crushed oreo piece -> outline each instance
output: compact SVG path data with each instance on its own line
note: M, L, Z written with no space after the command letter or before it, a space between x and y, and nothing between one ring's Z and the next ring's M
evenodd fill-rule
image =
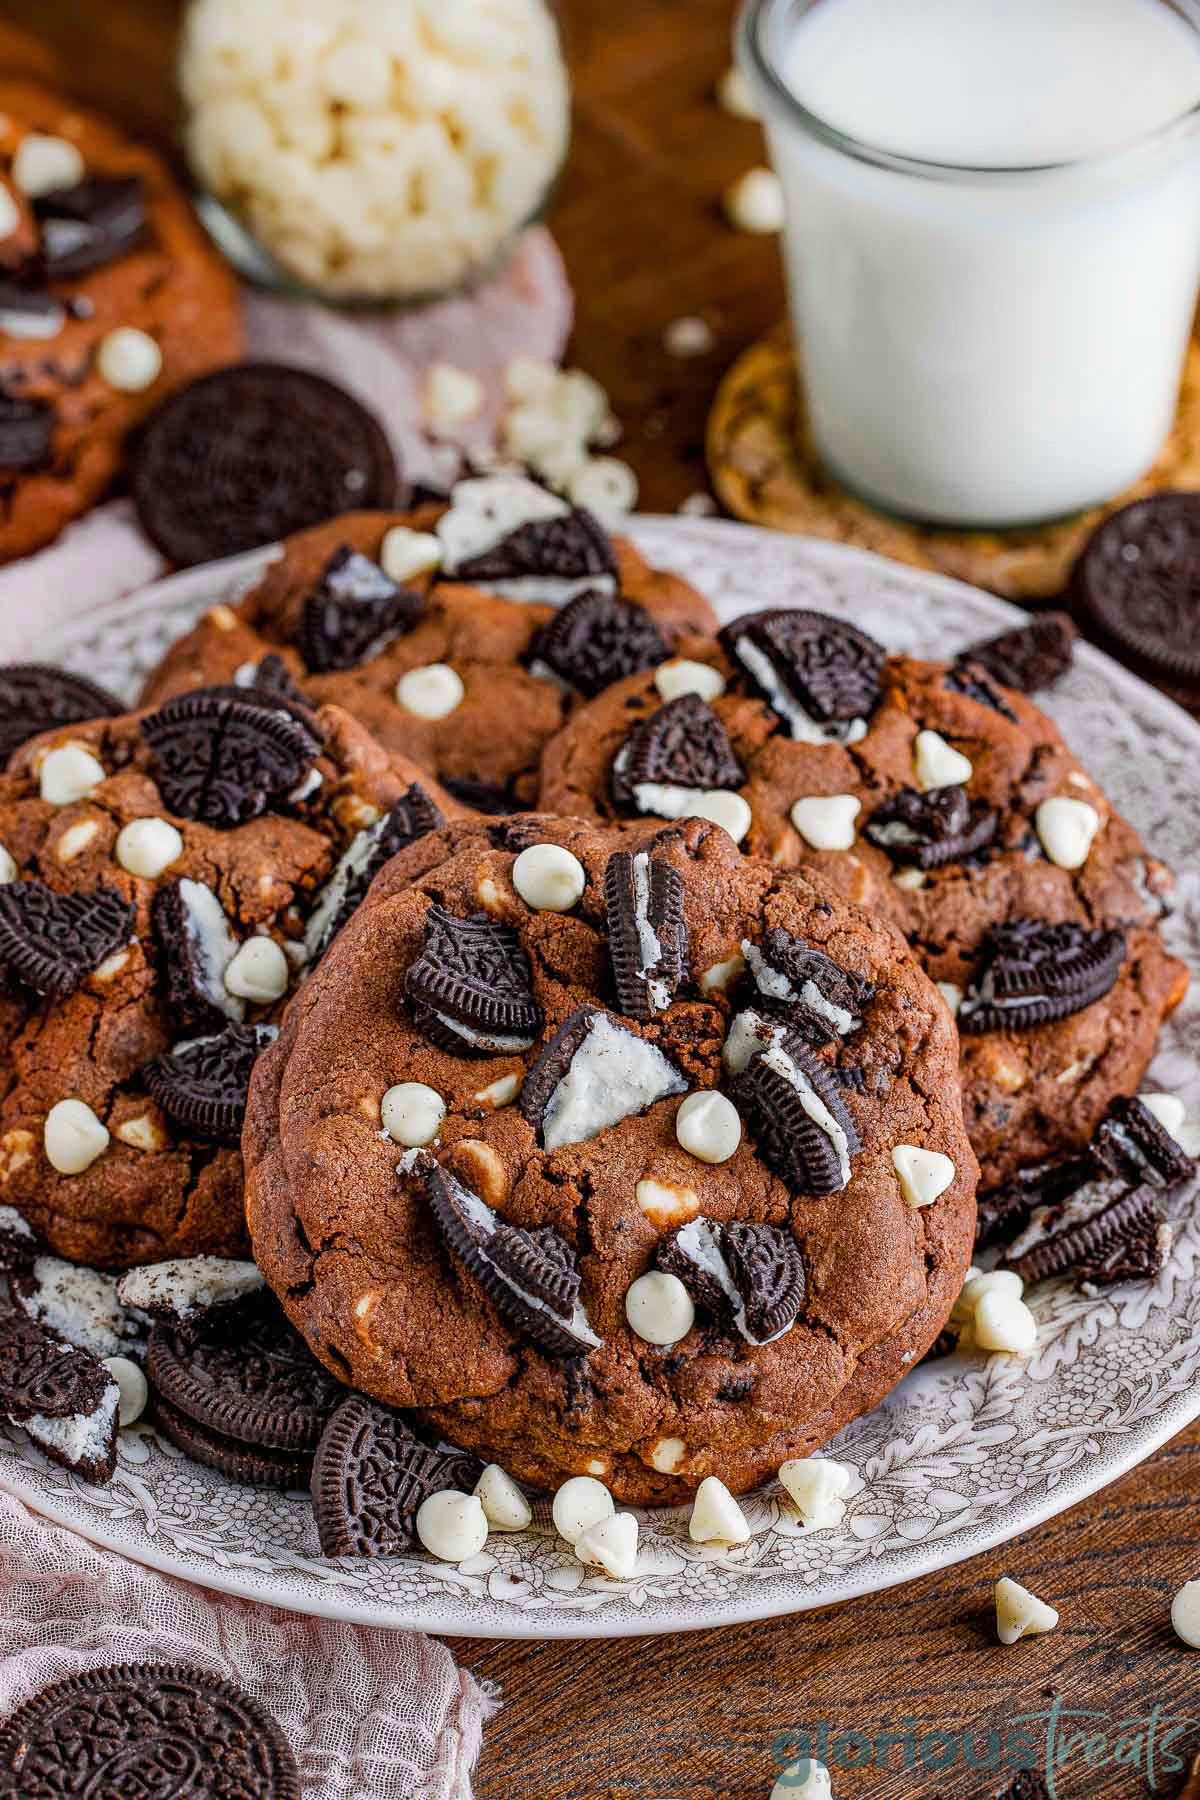
M548 1226L534 1233L503 1224L485 1202L441 1168L431 1157L424 1157L420 1169L431 1211L447 1248L477 1282L499 1312L553 1356L578 1356L601 1346L578 1297L580 1282L575 1256L568 1243Z
M227 1323L232 1310L263 1291L266 1280L253 1262L200 1255L136 1267L123 1276L118 1285L118 1297L122 1305L156 1320L168 1319L178 1327L194 1326L218 1312Z
M536 639L532 654L534 660L549 667L557 675L589 699L630 674L656 666L668 656L668 648L651 614L643 606L593 588L578 595L555 614Z
M662 789L678 788L703 791L740 788L746 778L716 712L696 694L684 694L664 705L635 727L614 759L610 776L613 799L621 810L648 813L664 810L657 803Z
M882 646L852 625L814 611L779 608L745 615L725 627L718 636L728 655L746 671L753 683L797 741L854 743L862 737L879 698L880 676L887 655Z
M49 400L15 394L0 387L0 471L25 471L45 466L49 461L54 434L58 419L57 408Z
M850 1179L850 1158L863 1149L859 1134L831 1070L816 1055L798 1031L750 1010L736 1016L723 1051L730 1091L764 1161L792 1192L820 1197L842 1190Z
M1117 982L1125 959L1126 942L1123 930L1085 927L1071 921L1050 925L1036 919L1021 919L991 927L983 943L973 985L959 1007L958 1026L961 1033L1029 1029L1069 1017L1104 997Z
M136 916L134 907L117 891L103 887L84 892L57 894L42 882L30 880L0 884L0 962L18 981L46 999L61 1000L72 994L108 956L131 940Z
M6 761L18 747L39 733L83 721L115 716L123 711L122 703L99 685L65 670L42 664L0 664L0 765Z
M400 1413L362 1394L350 1394L330 1417L317 1449L312 1476L313 1505L322 1552L329 1557L390 1557L418 1548L415 1520L420 1506L430 1495L450 1489L471 1493L484 1467L478 1460L464 1453L432 1447L418 1440Z
M1092 1156L1101 1169L1134 1185L1143 1185L1162 1190L1169 1190L1190 1179L1196 1172L1197 1165L1139 1098L1117 1097L1112 1103L1093 1136L1090 1148Z
M863 828L869 841L886 852L896 863L927 870L965 861L992 843L1000 821L996 809L972 805L965 787L956 785L923 792L905 786L876 810Z
M542 1011L533 998L529 963L515 930L481 915L462 920L434 903L426 914L426 936L423 949L406 974L406 991L418 1023L435 1044L457 1056L484 1056L526 1049L533 1043L542 1023Z
M127 1314L118 1297L116 1278L105 1273L49 1255L38 1255L30 1266L11 1273L10 1298L30 1317L62 1339L101 1358L128 1353L130 1340L139 1336L139 1322Z
M775 927L766 933L760 947L743 940L742 951L761 1009L786 1019L789 1028L815 1046L850 1035L861 1027L863 1014L875 996L875 988L869 980L846 970L821 951Z
M1027 1228L1007 1250L1003 1265L1015 1271L1027 1285L1068 1273L1084 1291L1113 1281L1151 1279L1160 1271L1169 1243L1167 1224L1153 1189L1147 1186L1134 1187L1115 1179L1097 1179L1084 1185L1066 1201L1035 1211Z
M1014 724L1018 722L1016 714L1004 698L998 686L993 682L987 670L963 653L947 672L945 683L947 687L990 709Z
M240 1143L251 1074L259 1054L278 1035L275 1027L232 1024L219 1033L180 1044L146 1064L141 1075L149 1093L167 1115L187 1133L236 1148Z
M675 1229L661 1242L656 1253L656 1267L675 1276L684 1284L698 1311L706 1312L723 1330L735 1330L749 1343L758 1347L776 1340L790 1330L800 1313L806 1290L806 1274L801 1250L788 1230L771 1225L732 1221L725 1224L700 1216Z
M976 1247L985 1248L1012 1239L1027 1223L1035 1210L1056 1206L1076 1191L1095 1175L1095 1166L1086 1154L1059 1161L1047 1161L1022 1169L1003 1187L978 1196Z
M240 1024L246 1008L243 1001L226 990L224 976L239 947L217 895L205 884L182 877L159 888L152 903L151 922L158 953L168 1011L178 1027L213 1029L229 1023Z
M0 1204L0 1275L30 1268L38 1252L39 1239L33 1229L15 1208Z
M669 1096L684 1093L688 1085L680 1073L655 1045L641 1038L598 1007L580 1007L552 1035L526 1075L518 1103L522 1114L548 1150L586 1141Z
M178 816L229 830L263 813L302 784L321 748L319 741L294 713L201 690L175 697L141 720L141 734L154 755L158 785L168 808Z
M146 238L147 214L143 184L139 175L109 177L89 176L75 185L33 198L33 210L41 229L40 253L46 276L51 281L73 279L115 261L138 247Z
M33 276L21 271L12 276L0 275L0 333L26 339L49 340L58 336L66 322L67 314L61 302Z
M400 587L372 559L344 544L333 554L320 575L315 592L305 600L299 624L298 646L309 673L320 674L355 668L375 654L396 633L413 627L424 611L421 597Z
M105 1383L98 1399L90 1408L61 1417L41 1413L28 1415L19 1421L21 1429L49 1460L89 1481L100 1484L109 1482L115 1472L119 1423L120 1389L115 1380L104 1371ZM4 1796L3 1777L0 1773L0 1797ZM28 1793L22 1788L12 1792Z
M70 1344L25 1312L7 1307L0 1311L0 1414L19 1424L32 1417L60 1418L93 1413L111 1380L101 1361L90 1351Z
M1027 624L971 646L962 653L963 658L981 667L998 683L1025 695L1051 687L1071 668L1078 631L1069 613L1053 611L1034 616Z
M669 1006L686 972L688 937L683 905L683 881L677 869L664 858L644 852L615 852L610 858L605 873L605 907L610 960L620 1011L627 1016L644 1021Z
M452 576L456 581L483 584L530 578L578 579L588 577L608 577L615 580L618 572L612 541L597 519L584 509L574 509L556 516L529 520L512 531L491 548L455 566Z
M317 895L305 931L305 952L310 963L317 962L359 907L377 873L391 857L441 825L443 815L419 784L413 783L385 815L358 833Z

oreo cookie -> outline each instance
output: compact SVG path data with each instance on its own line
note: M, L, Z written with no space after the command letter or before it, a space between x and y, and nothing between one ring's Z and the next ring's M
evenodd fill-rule
M994 840L1000 819L996 809L972 805L965 787L951 786L923 792L904 786L872 814L863 831L870 842L882 849L898 864L928 870L968 861Z
M66 313L60 301L33 275L20 271L12 276L0 275L0 332L12 332L26 338L52 339L57 336L66 322Z
M530 967L515 930L480 915L463 920L434 903L427 912L425 944L406 974L405 989L419 1026L435 1045L459 1057L486 1056L529 1049L541 1027L543 1013L532 996Z
M1121 509L1104 520L1092 536L1075 567L1071 580L1071 596L1112 644L1164 678L1190 685L1200 682L1200 604L1196 576L1200 565L1200 496L1188 493L1159 493Z
M1142 1185L1161 1190L1172 1190L1196 1174L1197 1165L1139 1098L1119 1097L1112 1102L1094 1135L1090 1147L1091 1156L1100 1169L1133 1185Z
M840 1087L827 1065L819 1060L800 1033L749 1010L736 1016L726 1042L724 1058L731 1093L764 1161L792 1193L821 1197L843 1190L850 1179L850 1158L863 1147Z
M1024 1168L1005 1186L978 1198L976 1244L980 1249L1011 1240L1025 1227L1035 1210L1057 1206L1093 1178L1096 1168L1090 1157L1086 1154L1055 1162L1044 1162Z
M55 430L58 422L58 410L50 400L16 394L0 385L0 470L7 472L32 470L44 467L50 460Z
M735 1331L747 1342L757 1347L774 1341L792 1328L802 1309L806 1290L806 1273L801 1250L788 1230L771 1225L733 1221L723 1224L701 1216L676 1229L661 1242L656 1253L656 1267L675 1276L684 1284L698 1311L705 1312L722 1330Z
M885 649L856 627L817 612L783 608L742 615L718 634L730 659L740 666L795 739L806 742L855 742L865 734L867 723L879 699L881 673L886 657Z
M1024 694L1030 694L1053 686L1071 667L1078 631L1069 613L1052 611L1032 617L1027 624L971 646L963 654L964 658L985 670L998 683Z
M1003 1266L1014 1270L1027 1285L1068 1273L1084 1291L1120 1280L1152 1279L1160 1270L1169 1246L1169 1228L1150 1186L1131 1187L1118 1179L1096 1179L1076 1191L1067 1201L1036 1211L1026 1229L1008 1249Z
M148 1378L156 1393L187 1418L211 1432L260 1449L313 1452L329 1415L346 1390L312 1355L272 1295L264 1294L256 1303L239 1312L229 1328L217 1315L205 1322L200 1330L182 1334L169 1325L156 1324L149 1337Z
M109 955L130 941L135 925L135 908L115 890L103 887L84 892L58 894L38 880L0 884L0 963L22 984L47 1000L61 1001L74 992Z
M688 935L683 906L683 881L677 869L664 858L644 852L615 852L609 859L605 874L605 908L610 962L620 1011L629 1017L645 1020L669 1007L686 972Z
M270 700L300 713L303 718L311 716L312 708L306 697L293 679L283 658L278 652L268 652L254 668L252 678L246 685L235 680L235 686L240 687L247 698Z
M149 1093L167 1115L190 1135L239 1148L252 1068L264 1048L278 1035L275 1027L232 1025L213 1035L182 1043L143 1066L142 1078Z
M580 594L560 609L538 635L532 654L534 665L541 664L589 699L628 675L659 665L668 655L668 648L652 616L644 607L601 590L591 589Z
M374 1558L400 1555L417 1547L416 1514L426 1497L450 1489L471 1493L484 1465L466 1453L433 1448L418 1439L398 1412L360 1394L350 1394L327 1422L316 1454L312 1474L313 1505L322 1552L329 1557Z
M530 520L520 525L491 548L455 565L452 579L471 584L487 584L532 578L574 580L590 577L606 577L615 581L618 573L616 555L610 538L597 519L584 509L574 509L556 516Z
M415 625L424 610L421 597L400 587L373 560L345 545L334 552L320 576L315 592L306 598L300 617L297 643L306 667L312 675L352 669L376 653L392 636Z
M448 1250L468 1272L499 1311L513 1325L552 1357L577 1357L601 1346L579 1298L580 1276L572 1248L550 1226L531 1232L502 1223L492 1208L426 1155L418 1166L434 1221Z
M863 1015L876 994L872 982L843 968L823 952L775 927L766 933L760 946L744 940L742 950L759 1009L785 1019L790 1029L815 1046L850 1035L861 1028ZM845 1087L857 1084L845 1078L854 1072L846 1071L839 1078Z
M185 1453L190 1459L243 1485L268 1488L283 1492L296 1492L308 1488L312 1476L313 1458L311 1452L251 1446L225 1434L221 1434L190 1419L159 1395L153 1395L147 1409L147 1418L159 1435Z
M229 830L256 817L294 791L303 781L322 747L313 732L292 713L200 689L171 699L141 721L140 730L154 758L156 780L166 805L177 816Z
M148 536L175 565L188 566L268 544L348 511L399 506L405 500L388 440L378 421L344 390L310 372L273 363L249 362L221 369L196 381L166 401L143 428L132 465L131 484L139 518Z
M176 1025L182 1029L219 1030L227 1023L239 1024L244 1016L244 1002L227 991L223 977L239 946L216 894L205 884L182 877L157 889L151 907L152 932L157 946L166 1007Z
M0 764L4 763L25 742L42 732L75 723L115 716L124 710L119 700L97 684L65 670L42 664L0 664Z
M19 1309L4 1307L0 1312L0 1412L16 1424L39 1415L51 1420L92 1413L101 1401L111 1378L99 1359L89 1351L70 1344Z
M143 183L138 175L106 177L92 175L73 186L33 198L33 211L40 226L40 260L48 281L73 279L116 261L138 247L147 237L147 213Z
M197 1328L216 1315L224 1327L230 1324L234 1310L260 1297L266 1282L253 1262L202 1255L137 1266L122 1277L117 1291L120 1304L154 1321L164 1319L185 1330Z
M612 795L618 809L649 814L662 809L655 802L654 788L679 788L700 791L740 788L746 778L718 716L699 696L689 693L670 701L634 728L612 762L610 777Z
M30 1268L38 1251L38 1236L25 1219L12 1206L0 1205L0 1275Z
M442 813L421 787L414 782L386 814L356 835L316 897L305 931L305 951L310 964L319 960L361 903L377 873L391 857L441 825Z
M1126 938L1120 929L1087 928L1071 921L1051 925L1031 918L993 926L984 939L972 986L960 1006L957 1023L961 1033L1031 1029L1069 1017L1104 997L1117 982L1125 959Z
M526 1074L517 1105L547 1151L586 1141L665 1098L686 1092L688 1083L657 1046L635 1034L599 1007L585 1006L576 1010L552 1035Z
M962 653L948 671L945 678L946 687L984 706L1014 724L1019 723L1017 715L1005 698L999 686L994 682L985 668Z
M0 1796L5 1800L75 1800L83 1795L158 1800L302 1800L297 1762L279 1726L260 1706L232 1684L188 1665L148 1662L85 1670L54 1684L20 1706L0 1728Z

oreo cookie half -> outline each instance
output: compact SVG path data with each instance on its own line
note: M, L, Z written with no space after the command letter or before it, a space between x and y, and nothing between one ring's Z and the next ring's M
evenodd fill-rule
M128 255L144 241L147 231L147 215L143 184L139 175L112 177L89 176L74 186L35 197L32 204L40 229L40 255L46 278L51 281L73 279Z
M799 1033L750 1009L735 1016L723 1054L730 1090L765 1162L793 1193L822 1196L841 1191L850 1180L851 1157L862 1150L861 1139L834 1076Z
M58 894L38 880L0 884L0 963L22 984L48 1000L61 1000L72 994L107 957L130 940L135 922L135 908L115 890L102 887L86 892Z
M850 1035L862 1027L862 1015L875 996L873 983L846 970L821 951L775 927L767 932L760 947L743 940L742 952L762 1010L786 1019L789 1028L814 1046Z
M1012 1269L1028 1284L1069 1273L1083 1291L1119 1280L1151 1279L1161 1268L1170 1243L1169 1228L1153 1191L1149 1186L1132 1187L1116 1179L1096 1179L1080 1188L1067 1201L1036 1211L1027 1227L1006 1252L1004 1266Z
M58 419L57 409L49 400L19 395L0 387L0 471L25 471L45 466L49 460Z
M996 809L972 805L965 787L951 786L921 793L911 788L903 788L874 812L863 830L869 841L886 852L898 864L927 870L965 861L993 842L1000 821Z
M1125 959L1126 937L1120 929L1087 928L1071 921L1050 925L1030 918L992 926L983 944L974 982L960 1006L957 1023L961 1033L1031 1029L1066 1018L1103 998L1117 982Z
M595 516L583 509L569 509L559 514L525 521L485 551L455 565L452 579L482 586L532 578L574 581L602 576L615 582L618 573L615 552L610 538Z
M539 634L532 653L535 667L539 662L586 697L594 697L613 683L639 671L654 667L666 658L669 650L654 620L645 607L600 590L589 589L561 608Z
M119 715L124 709L119 701L96 683L50 665L34 664L0 664L0 766L23 744L39 733L74 723Z
M251 1074L260 1053L277 1035L276 1027L231 1025L217 1034L178 1044L143 1067L142 1078L149 1093L167 1115L188 1134L239 1148Z
M806 1273L802 1254L790 1232L772 1225L731 1222L725 1224L700 1216L677 1228L659 1244L655 1266L681 1280L698 1309L707 1312L722 1328L735 1330L749 1343L758 1347L776 1340L792 1328L802 1308L806 1289Z
M589 1140L625 1119L641 1113L661 1099L686 1092L688 1083L656 1045L638 1036L601 1008L586 1006L575 1011L550 1038L527 1073L517 1104L547 1151Z
M99 1360L87 1350L69 1344L19 1309L5 1307L0 1313L0 1412L17 1424L39 1415L51 1420L92 1413L101 1400L111 1378Z
M88 1670L62 1680L23 1704L0 1728L0 1796L5 1800L73 1800L82 1796L143 1796L148 1800L302 1800L296 1759L277 1724L261 1707L233 1685L185 1664L143 1663Z
M229 830L259 815L299 787L321 750L319 741L294 713L200 689L174 698L141 720L141 732L154 757L157 783L168 808L177 816Z
M990 709L1014 724L1018 723L1017 715L1005 699L999 685L994 682L985 668L963 652L947 672L945 686Z
M166 1319L179 1328L194 1328L217 1314L225 1325L230 1319L230 1310L258 1297L266 1286L264 1277L253 1262L202 1255L136 1267L122 1277L117 1291L121 1304L155 1320Z
M486 1056L529 1049L542 1025L542 1011L533 998L529 963L514 929L481 916L462 920L435 903L427 910L425 946L406 974L406 990L418 1025L437 1046L456 1056Z
M239 1024L245 1015L244 1001L226 991L224 975L239 947L217 895L205 884L182 877L158 889L152 902L151 921L165 987L166 1004L173 1020L182 1028L221 1028L226 1022Z
M492 1209L427 1155L417 1165L437 1228L451 1254L462 1264L501 1314L551 1356L576 1357L601 1346L579 1298L580 1278L574 1252L564 1239L548 1225L532 1232L502 1223Z
M192 383L164 403L143 429L130 473L133 496L143 528L168 559L183 567L266 545L351 510L393 507L403 502L395 461L380 423L343 389L307 371L272 363L252 362L221 369Z
M683 906L683 882L678 870L667 859L644 852L615 852L609 859L605 874L605 905L609 952L619 1008L627 1016L644 1021L669 1006L686 972L688 935Z
M421 597L398 586L376 562L345 544L333 554L321 574L315 592L305 600L299 624L298 646L309 673L319 674L350 669L369 659L394 635L415 625L424 610Z
M1058 1206L1096 1175L1096 1166L1087 1154L1057 1162L1042 1162L1022 1170L1005 1186L979 1197L976 1245L981 1248L1011 1240L1024 1228L1036 1210Z
M377 873L390 858L443 823L440 811L421 787L414 783L384 816L358 833L335 867L329 879L319 891L307 923L304 944L309 963L318 961L361 903Z
M863 631L816 611L771 609L742 616L720 631L719 638L728 655L746 671L751 681L798 742L851 744L862 738L879 697L879 681L887 652Z
M1025 695L1052 687L1071 667L1078 631L1069 613L1053 611L1034 616L1027 624L971 646L961 655L983 669L998 683Z
M740 788L746 778L717 714L696 694L684 694L664 705L634 728L612 762L610 780L613 799L620 810L674 817L695 792Z
M1099 1168L1134 1185L1144 1185L1161 1190L1170 1190L1188 1180L1196 1173L1197 1165L1139 1098L1119 1097L1113 1101L1095 1133L1090 1148L1091 1154Z
M1111 642L1166 678L1190 684L1200 681L1200 602L1196 575L1200 567L1200 496L1188 493L1159 493L1111 514L1096 530L1075 567L1071 580L1072 595Z
M391 1557L417 1548L416 1514L426 1497L450 1489L471 1493L484 1467L477 1459L463 1453L432 1448L416 1438L399 1413L363 1395L349 1394L328 1421L315 1456L312 1475L313 1506L322 1550L327 1557Z

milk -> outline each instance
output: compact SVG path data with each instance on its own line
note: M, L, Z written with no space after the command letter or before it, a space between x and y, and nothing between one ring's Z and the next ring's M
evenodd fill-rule
M836 475L887 509L918 518L960 525L1021 525L1062 515L1114 495L1142 475L1156 458L1172 422L1200 276L1200 35L1163 0L816 0L752 0L745 25L745 58L762 100L773 158L786 191L788 273L811 424L819 450Z

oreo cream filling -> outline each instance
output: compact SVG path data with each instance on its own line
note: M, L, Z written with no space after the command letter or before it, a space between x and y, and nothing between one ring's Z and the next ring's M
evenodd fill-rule
M786 1028L747 1008L736 1016L730 1028L722 1054L723 1063L731 1074L741 1074L756 1055L762 1056L765 1063L794 1089L806 1114L830 1142L837 1156L842 1189L848 1184L851 1174L849 1142L842 1127L802 1072L782 1047Z
M779 1331L766 1338L755 1337L747 1328L745 1304L737 1288L712 1223L702 1215L682 1226L674 1236L674 1245L700 1272L712 1278L719 1286L729 1305L735 1330L750 1344L760 1346L776 1341L794 1328L795 1318Z
M734 641L734 653L750 675L771 707L787 725L793 740L811 744L836 743L846 745L857 743L867 735L868 725L863 718L822 723L812 718L786 686L768 655L747 636L741 636Z
M234 1023L243 1022L245 1010L243 1001L225 990L225 974L240 946L231 931L227 917L215 893L205 884L185 878L179 881L179 896L196 991L201 998Z
M109 1453L119 1414L120 1388L114 1379L105 1388L97 1407L90 1412L59 1418L34 1415L20 1422L21 1428L36 1443L53 1452L67 1464L86 1468L104 1463Z
M476 1049L499 1055L511 1054L530 1048L535 1040L534 1035L510 1034L480 1030L433 1008L434 1015L445 1028Z
M253 1262L199 1255L191 1258L178 1258L133 1269L121 1279L118 1292L122 1304L155 1314L165 1312L179 1318L236 1302L265 1287L265 1279Z
M136 1334L118 1297L116 1279L97 1271L46 1255L36 1257L32 1267L29 1292L14 1288L14 1298L30 1317L71 1344L102 1358L124 1353L128 1339Z
M386 827L387 817L386 813L369 826L358 832L335 866L328 880L321 889L307 923L303 942L307 960L316 961L327 947L328 935L341 910L349 886L369 865L376 845Z
M596 1013L590 1019L586 1037L550 1097L542 1122L543 1143L547 1150L589 1140L667 1096L684 1093L688 1085L680 1073L655 1046L618 1027L606 1013Z
M759 991L764 997L790 1004L801 1004L827 1021L840 1036L850 1035L862 1025L861 1017L827 999L814 980L806 979L798 990L785 974L772 966L759 948L746 939L741 946L744 958Z

